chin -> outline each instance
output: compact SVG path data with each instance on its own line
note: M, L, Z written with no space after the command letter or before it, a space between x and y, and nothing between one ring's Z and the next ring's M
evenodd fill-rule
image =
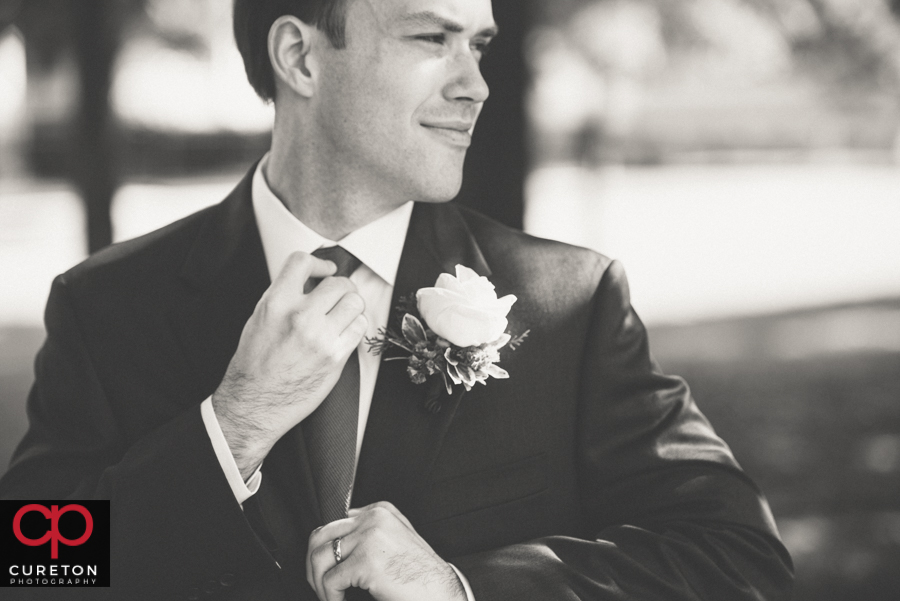
M453 200L458 194L461 188L462 178L461 172L459 177L447 182L445 178L436 178L427 184L418 186L419 193L415 196L417 201L431 203L441 203Z
M416 178L416 199L421 202L438 203L447 202L454 199L459 193L462 185L463 175L463 160L453 160L451 161L436 161L423 173Z

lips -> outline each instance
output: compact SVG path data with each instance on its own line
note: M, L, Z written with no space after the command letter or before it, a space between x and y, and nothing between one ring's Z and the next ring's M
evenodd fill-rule
M462 121L448 121L444 122L436 122L422 123L421 125L431 133L458 146L469 146L471 142L471 132L474 127L474 122Z

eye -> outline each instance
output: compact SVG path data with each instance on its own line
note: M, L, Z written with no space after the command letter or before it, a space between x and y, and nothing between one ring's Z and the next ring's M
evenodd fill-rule
M446 35L442 33L437 33L433 34L427 34L415 36L415 39L418 40L436 44L443 44L446 40Z
M477 41L472 44L471 48L475 52L479 54L478 58L481 59L488 55L490 48L490 41Z

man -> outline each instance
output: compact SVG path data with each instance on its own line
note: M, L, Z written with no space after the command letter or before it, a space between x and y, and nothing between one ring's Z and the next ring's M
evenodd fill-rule
M790 560L780 543L766 503L700 414L681 380L660 374L649 356L646 333L630 306L625 278L618 264L589 251L526 236L447 202L457 194L472 129L489 91L478 64L496 29L489 0L236 0L235 33L252 85L277 108L271 151L224 202L147 236L107 249L55 280L46 312L48 338L36 362L37 379L29 400L31 426L2 482L2 495L17 498L109 498L112 506L113 597L124 598L340 599L367 593L380 601L492 599L788 599L791 581ZM531 334L517 350L500 352L509 378L465 391L412 383L404 361L381 361L364 341L398 318L391 307L458 265L470 268L518 300L508 315L510 332Z

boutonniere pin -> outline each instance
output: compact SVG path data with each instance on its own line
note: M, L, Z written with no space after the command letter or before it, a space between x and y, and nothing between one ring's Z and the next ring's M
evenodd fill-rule
M378 336L366 340L372 353L381 354L394 347L404 352L402 356L388 358L384 361L407 360L407 374L415 384L423 384L432 376L440 376L449 395L455 385L463 385L468 392L477 383L485 384L488 378L506 379L510 375L496 364L500 361L500 350L505 347L514 351L528 335L528 331L516 336L506 332L508 321L506 317L517 299L513 294L498 298L493 284L468 267L456 265L456 276L446 273L439 275L434 287L418 289L415 298L403 297L396 309L401 315L399 332L393 328L381 329Z

